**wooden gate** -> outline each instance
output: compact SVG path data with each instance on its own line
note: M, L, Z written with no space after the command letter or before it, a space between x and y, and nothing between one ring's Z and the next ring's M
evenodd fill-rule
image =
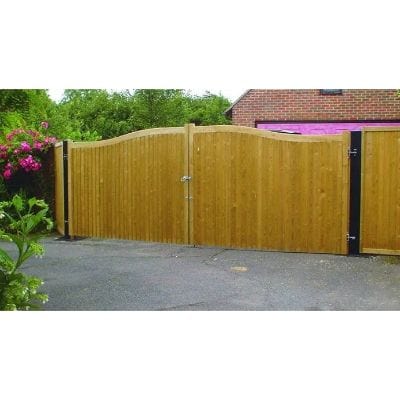
M163 128L138 132L99 142L68 143L69 202L68 207L69 235L142 240L175 243L188 243L188 215L185 196L185 186L181 181L181 177L187 174L187 136L185 128Z
M361 225L360 252L378 254L400 254L400 129L383 127L381 128L364 128L362 135L362 165L361 188Z
M181 128L165 128L146 130L99 142L77 143L68 142L68 190L68 200L64 206L64 212L57 214L57 225L62 226L61 216L67 220L68 234L72 236L90 236L108 238L118 238L189 244L288 251L347 254L347 240L349 213L349 162L348 157L349 133L331 136L301 136L276 133L250 128L231 126L196 127L191 124ZM60 157L61 151L57 150L56 157ZM55 185L62 185L59 178Z
M349 187L348 134L329 136L310 136L290 135L234 126L196 127L193 134L193 243L238 248L268 249L298 252L347 253L347 243Z

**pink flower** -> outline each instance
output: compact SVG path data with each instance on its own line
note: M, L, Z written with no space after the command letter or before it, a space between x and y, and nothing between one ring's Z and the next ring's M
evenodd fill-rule
M46 121L42 121L41 123L41 127L45 129L48 129L49 125L50 124Z
M39 132L30 130L29 129L28 134L34 138L38 138L36 137L40 136Z
M3 174L3 177L7 180L11 178L12 172L10 169L6 169Z
M19 149L15 149L13 152L13 154L17 154L16 155L20 153L22 151Z
M33 144L34 149L39 150L43 149L42 148L42 143L40 142L34 142L34 146Z
M8 154L8 147L4 145L0 145L0 158L4 159L7 158Z
M31 169L34 171L36 171L40 169L41 168L41 164L38 162L33 162L31 165Z
M28 143L24 141L25 142L21 142L20 147L23 152L27 152L31 151L31 147Z
M50 137L45 137L44 142L44 144L52 144L56 143L57 139L54 137L52 137L48 136Z
M31 171L36 171L40 169L41 168L41 164L34 159L33 159L32 155L30 155L23 159L20 159L19 162L20 166L27 172Z

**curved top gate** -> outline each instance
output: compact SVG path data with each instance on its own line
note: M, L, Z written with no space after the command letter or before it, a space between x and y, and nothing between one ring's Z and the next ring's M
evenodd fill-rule
M219 126L197 127L191 124L184 127L150 129L99 142L81 143L68 142L68 149L63 151L68 155L68 229L71 236L89 236L217 246L306 252L347 253L346 233L348 229L349 188L348 133L332 136L303 136L283 134L236 126ZM62 197L61 161L57 160L57 216L59 228L62 232ZM60 158L61 150L56 147L56 159Z

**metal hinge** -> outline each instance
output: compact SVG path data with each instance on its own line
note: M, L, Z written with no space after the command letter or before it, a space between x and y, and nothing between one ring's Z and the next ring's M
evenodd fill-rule
M66 154L63 154L63 158L66 159L68 159L68 153L64 153Z
M350 235L348 232L346 235L346 239L349 243L350 240L356 240L356 236L350 236Z
M191 180L191 176L182 176L181 181L182 182L190 181Z
M357 157L358 155L358 150L357 148L351 149L349 146L348 151L348 157L352 157L350 156Z

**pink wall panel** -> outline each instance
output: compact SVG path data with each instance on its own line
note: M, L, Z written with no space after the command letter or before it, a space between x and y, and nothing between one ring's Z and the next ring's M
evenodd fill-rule
M365 122L359 121L361 122L295 122L291 123L287 122L283 123L257 123L257 128L269 130L284 130L293 131L301 134L310 135L333 134L338 134L345 130L356 131L362 130L363 127L384 126L400 126L400 122Z

